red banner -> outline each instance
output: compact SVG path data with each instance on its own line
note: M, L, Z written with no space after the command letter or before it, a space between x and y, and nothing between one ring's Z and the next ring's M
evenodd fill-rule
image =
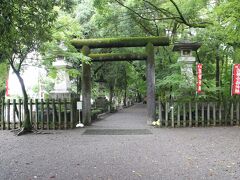
M6 96L9 96L9 88L8 79L6 82Z
M233 65L232 80L232 95L237 94L239 95L240 93L240 64L235 64Z
M197 64L197 88L196 92L199 93L203 92L202 91L201 86L202 88L202 64Z

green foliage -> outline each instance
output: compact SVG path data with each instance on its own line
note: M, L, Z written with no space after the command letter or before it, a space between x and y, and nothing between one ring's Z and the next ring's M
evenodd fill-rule
M55 7L55 10L58 12L58 16L56 20L50 30L52 35L52 36L51 40L47 42L42 46L41 50L43 57L43 62L42 64L48 69L48 73L49 77L55 78L56 76L56 70L57 69L53 68L52 63L59 57L64 57L64 59L72 64L72 67L68 68L67 70L71 78L76 79L80 74L81 73L80 68L80 64L83 62L89 62L90 60L91 59L86 56L85 56L81 53L78 52L72 45L70 41L71 41L73 37L75 38L79 38L82 36L81 27L76 18L73 17L73 15L63 11L58 7Z
M54 2L52 1L21 1L17 0L11 1L4 0L1 2L0 9L1 14L0 19L0 28L1 26L0 32L1 36L0 53L5 59L11 59L13 54L17 54L20 58L26 56L26 54L37 48L40 44L42 42L49 38L49 30L53 21L56 16L56 12L53 10Z
M238 0L230 0L228 1L224 1L217 6L215 10L215 15L220 21L219 25L223 28L225 28L221 31L224 32L226 40L229 42L227 43L237 43L240 41L240 37L239 28L240 30L239 13L240 9L239 2Z
M182 75L180 71L180 66L183 64L178 63L167 66L164 66L161 72L157 74L156 86L157 88L157 93L161 98L161 99L165 101L169 100L170 97L176 100L190 100L194 98L195 98L195 86L194 86L195 82L193 82L194 84L189 84L189 82L186 77Z
M130 66L128 63L127 70L127 74L128 79L127 82L129 86L130 92L131 94L129 95L133 96L136 95L132 93L137 93L137 92L144 95L146 94L146 89L145 72L145 64L144 64L140 62L132 62Z
M52 35L51 41L46 42L42 48L41 50L43 55L44 55L44 65L46 65L51 66L52 62L59 56L63 56L67 59L72 62L78 62L80 58L82 58L83 57L81 53L78 53L76 49L71 45L70 40L74 37L81 37L80 28L80 27L76 20L69 14L62 11L58 8L56 6L55 10L58 12L58 16L56 20L50 30ZM61 47L61 42L63 47Z
M240 62L239 37L239 23L238 18L239 6L237 0L232 0L213 2L206 0L187 1L177 0L172 1L144 0L96 0L88 1L84 0L77 7L78 11L76 16L82 27L81 31L84 38L111 37L161 35L166 35L170 37L173 43L177 40L186 38L195 41L201 42L202 46L198 53L199 59L203 65L203 93L197 98L215 100L230 97L231 69L232 62ZM163 48L156 48L156 82L157 94L166 100L172 97L176 99L183 98L187 99L196 97L194 86L187 86L185 78L181 75L179 65L175 64L179 55L172 52L172 46ZM145 63L139 62L133 62L131 63L114 63L116 64L105 63L103 68L93 75L97 79L102 73L107 81L106 89L108 89L110 85L114 85L115 94L121 94L126 85L130 92L139 92L144 95L146 92L146 86ZM115 50L111 49L98 50L95 52L143 52L144 49L134 50L130 48L128 49ZM216 73L218 69L220 73L220 86L216 87ZM92 64L94 71L98 68L99 64ZM219 57L219 67L216 66L216 57ZM123 81L127 76L127 82ZM96 94L98 88L96 84Z
M91 0L82 0L76 7L76 9L74 13L75 14L75 18L78 23L81 27L81 28L80 32L82 33L82 37L87 38L92 37L96 37L99 32L97 31L99 31L96 25L95 20L95 9L93 5L93 1Z
M0 62L0 73L1 71L0 76L0 99L3 95L4 97L4 95L6 88L6 82L8 74L8 63L7 65L6 61L2 61L4 62Z

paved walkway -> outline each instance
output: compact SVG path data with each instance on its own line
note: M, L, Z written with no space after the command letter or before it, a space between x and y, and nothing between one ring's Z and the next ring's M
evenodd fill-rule
M97 121L92 124L91 128L106 128L133 129L142 129L150 127L148 126L147 125L147 119L146 112L147 114L146 105L144 104L137 104L128 108L124 109L121 110L116 113L108 115L103 119L101 121Z
M137 105L130 108L109 116L104 120L94 123L92 127L65 131L57 131L53 134L35 135L31 134L23 136L17 137L8 131L0 131L0 180L29 180L38 179L45 180L49 179L68 180L139 180L188 180L203 179L224 180L239 179L240 175L240 128L236 127L198 128L184 128L174 129L149 127L145 125L145 110L143 105ZM126 129L122 135L85 135L86 130L117 129ZM129 134L130 131L135 129L142 130L146 129L153 134Z

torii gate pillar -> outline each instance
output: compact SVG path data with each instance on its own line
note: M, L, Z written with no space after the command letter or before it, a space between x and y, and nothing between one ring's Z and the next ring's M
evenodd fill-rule
M147 114L148 118L147 120L147 124L151 125L153 120L154 121L155 121L156 115L155 108L156 110L155 93L155 68L154 51L154 47L152 43L148 43L146 47L147 59L146 63L147 65Z
M83 103L82 110L83 124L86 125L90 125L91 123L91 65L83 62L82 65L82 97ZM82 49L82 55L83 53L86 57L87 56L90 54L90 50L88 46L83 46Z

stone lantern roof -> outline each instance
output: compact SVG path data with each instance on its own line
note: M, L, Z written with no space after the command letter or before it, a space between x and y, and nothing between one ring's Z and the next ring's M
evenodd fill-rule
M201 47L201 43L195 42L191 42L187 40L183 40L185 41L177 42L174 44L173 51L189 50L196 51Z

